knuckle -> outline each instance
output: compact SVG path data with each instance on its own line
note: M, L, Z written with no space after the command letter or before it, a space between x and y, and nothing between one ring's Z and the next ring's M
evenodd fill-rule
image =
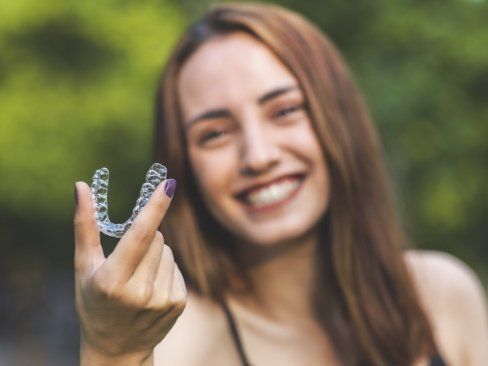
M163 310L167 311L171 305L170 296L170 294L168 290L164 290L166 291L163 291L158 294L158 299L159 307L162 311Z
M167 302L160 302L156 304L153 304L150 308L155 314L162 315L166 314L171 310Z
M104 276L99 276L95 275L92 280L92 287L95 293L105 298L110 299L120 299L122 294L120 285L115 281L102 277Z
M138 222L137 225L134 225L130 228L134 231L133 232L135 239L139 242L144 242L151 241L154 235L153 231L151 230L149 226L142 222Z
M147 308L147 306L152 295L152 290L147 286L143 285L139 285L134 287L132 286L128 287L125 296L121 300L124 306L130 309L135 310L139 310Z
M138 307L142 307L146 306L152 296L152 290L151 286L145 285L139 285L134 292L132 297L134 305Z
M84 215L76 214L74 217L74 226L77 227L85 226L88 223L89 219L89 218Z
M187 293L185 289L179 287L174 289L171 292L170 301L169 299L168 304L171 309L171 313L175 316L179 316L184 310L186 306L187 302Z
M172 305L172 313L176 316L178 316L182 314L186 306L186 295L183 299L183 297L176 299L173 300Z
M173 318L177 317L182 314L186 306L186 297L181 298L176 298L169 300L161 300L158 304L154 304L154 306L152 306L152 310L156 313L161 314L165 314L169 317Z

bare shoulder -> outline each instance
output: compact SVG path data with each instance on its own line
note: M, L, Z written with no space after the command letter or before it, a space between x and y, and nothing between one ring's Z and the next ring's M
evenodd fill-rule
M420 299L431 322L441 350L453 365L461 364L468 366L484 365L488 357L488 318L486 300L486 294L479 279L475 273L467 264L451 254L438 251L410 250L405 253L405 260L419 294Z
M171 330L162 341L155 347L154 354L154 366L163 365L181 366L200 365L204 364L219 346L219 342L227 330L227 325L221 311L220 307L213 301L203 297L191 291L188 291L187 304L184 311L180 316Z
M413 270L413 275L438 275L435 277L454 280L456 285L463 284L472 284L479 281L471 268L467 264L451 254L444 252L432 250L409 250L405 252L405 260L409 269Z
M467 298L468 300L472 300L477 297L484 298L485 296L483 288L479 279L473 270L464 262L452 255L444 252L429 250L410 250L405 253L405 259L407 267L414 278L416 285L422 289L428 290L426 295L436 302L435 297L440 301L450 299L450 300Z

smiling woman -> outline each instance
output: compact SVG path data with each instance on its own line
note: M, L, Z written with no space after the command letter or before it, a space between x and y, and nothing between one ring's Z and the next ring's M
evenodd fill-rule
M219 37L205 43L185 64L181 71L178 87L178 95L181 102L181 111L184 122L189 160L205 206L221 225L243 242L269 245L302 236L313 228L324 213L328 202L328 181L325 160L319 143L304 107L304 97L295 78L279 60L264 46L250 35L241 32L225 37Z
M228 4L216 6L189 28L178 44L164 70L158 95L155 137L155 158L165 163L179 187L161 227L174 252L177 267L171 254L161 248L162 236L155 229L170 203L158 190L111 256L94 272L92 297L87 283L79 285L79 312L82 325L82 358L104 362L151 363L159 365L356 365L401 366L448 365L481 366L487 358L488 330L482 292L476 277L462 262L441 253L406 250L410 245L397 219L377 134L358 90L338 52L324 34L302 17L279 7L267 5ZM116 332L94 308L105 308L113 319L112 307L119 309L122 320L133 319L134 327ZM182 288L189 287L186 309L175 323L182 310ZM477 337L468 344L462 337L468 329ZM96 334L105 334L104 341L97 341ZM92 316L84 303L92 304ZM80 244L88 236L79 234Z

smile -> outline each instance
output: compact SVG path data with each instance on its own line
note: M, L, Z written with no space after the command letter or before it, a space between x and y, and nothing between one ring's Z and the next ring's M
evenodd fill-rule
M289 200L298 192L302 179L296 176L287 176L274 181L266 185L255 188L243 193L239 198L249 207L255 209L274 208Z

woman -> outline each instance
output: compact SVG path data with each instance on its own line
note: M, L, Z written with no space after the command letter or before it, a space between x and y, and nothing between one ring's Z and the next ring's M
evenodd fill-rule
M77 182L76 243L76 298L81 327L81 360L84 365L348 365L447 365L482 366L488 359L488 336L486 306L478 279L467 266L447 254L406 250L409 245L396 219L376 133L354 82L337 51L320 31L298 15L271 5L225 4L214 8L186 32L165 68L157 100L158 110L155 134L156 160L164 162L179 185L168 216L164 217L176 187L173 179L163 182L110 256L104 258L95 222L87 184ZM178 268L171 250L163 242L172 245ZM161 221L165 239L158 230Z

